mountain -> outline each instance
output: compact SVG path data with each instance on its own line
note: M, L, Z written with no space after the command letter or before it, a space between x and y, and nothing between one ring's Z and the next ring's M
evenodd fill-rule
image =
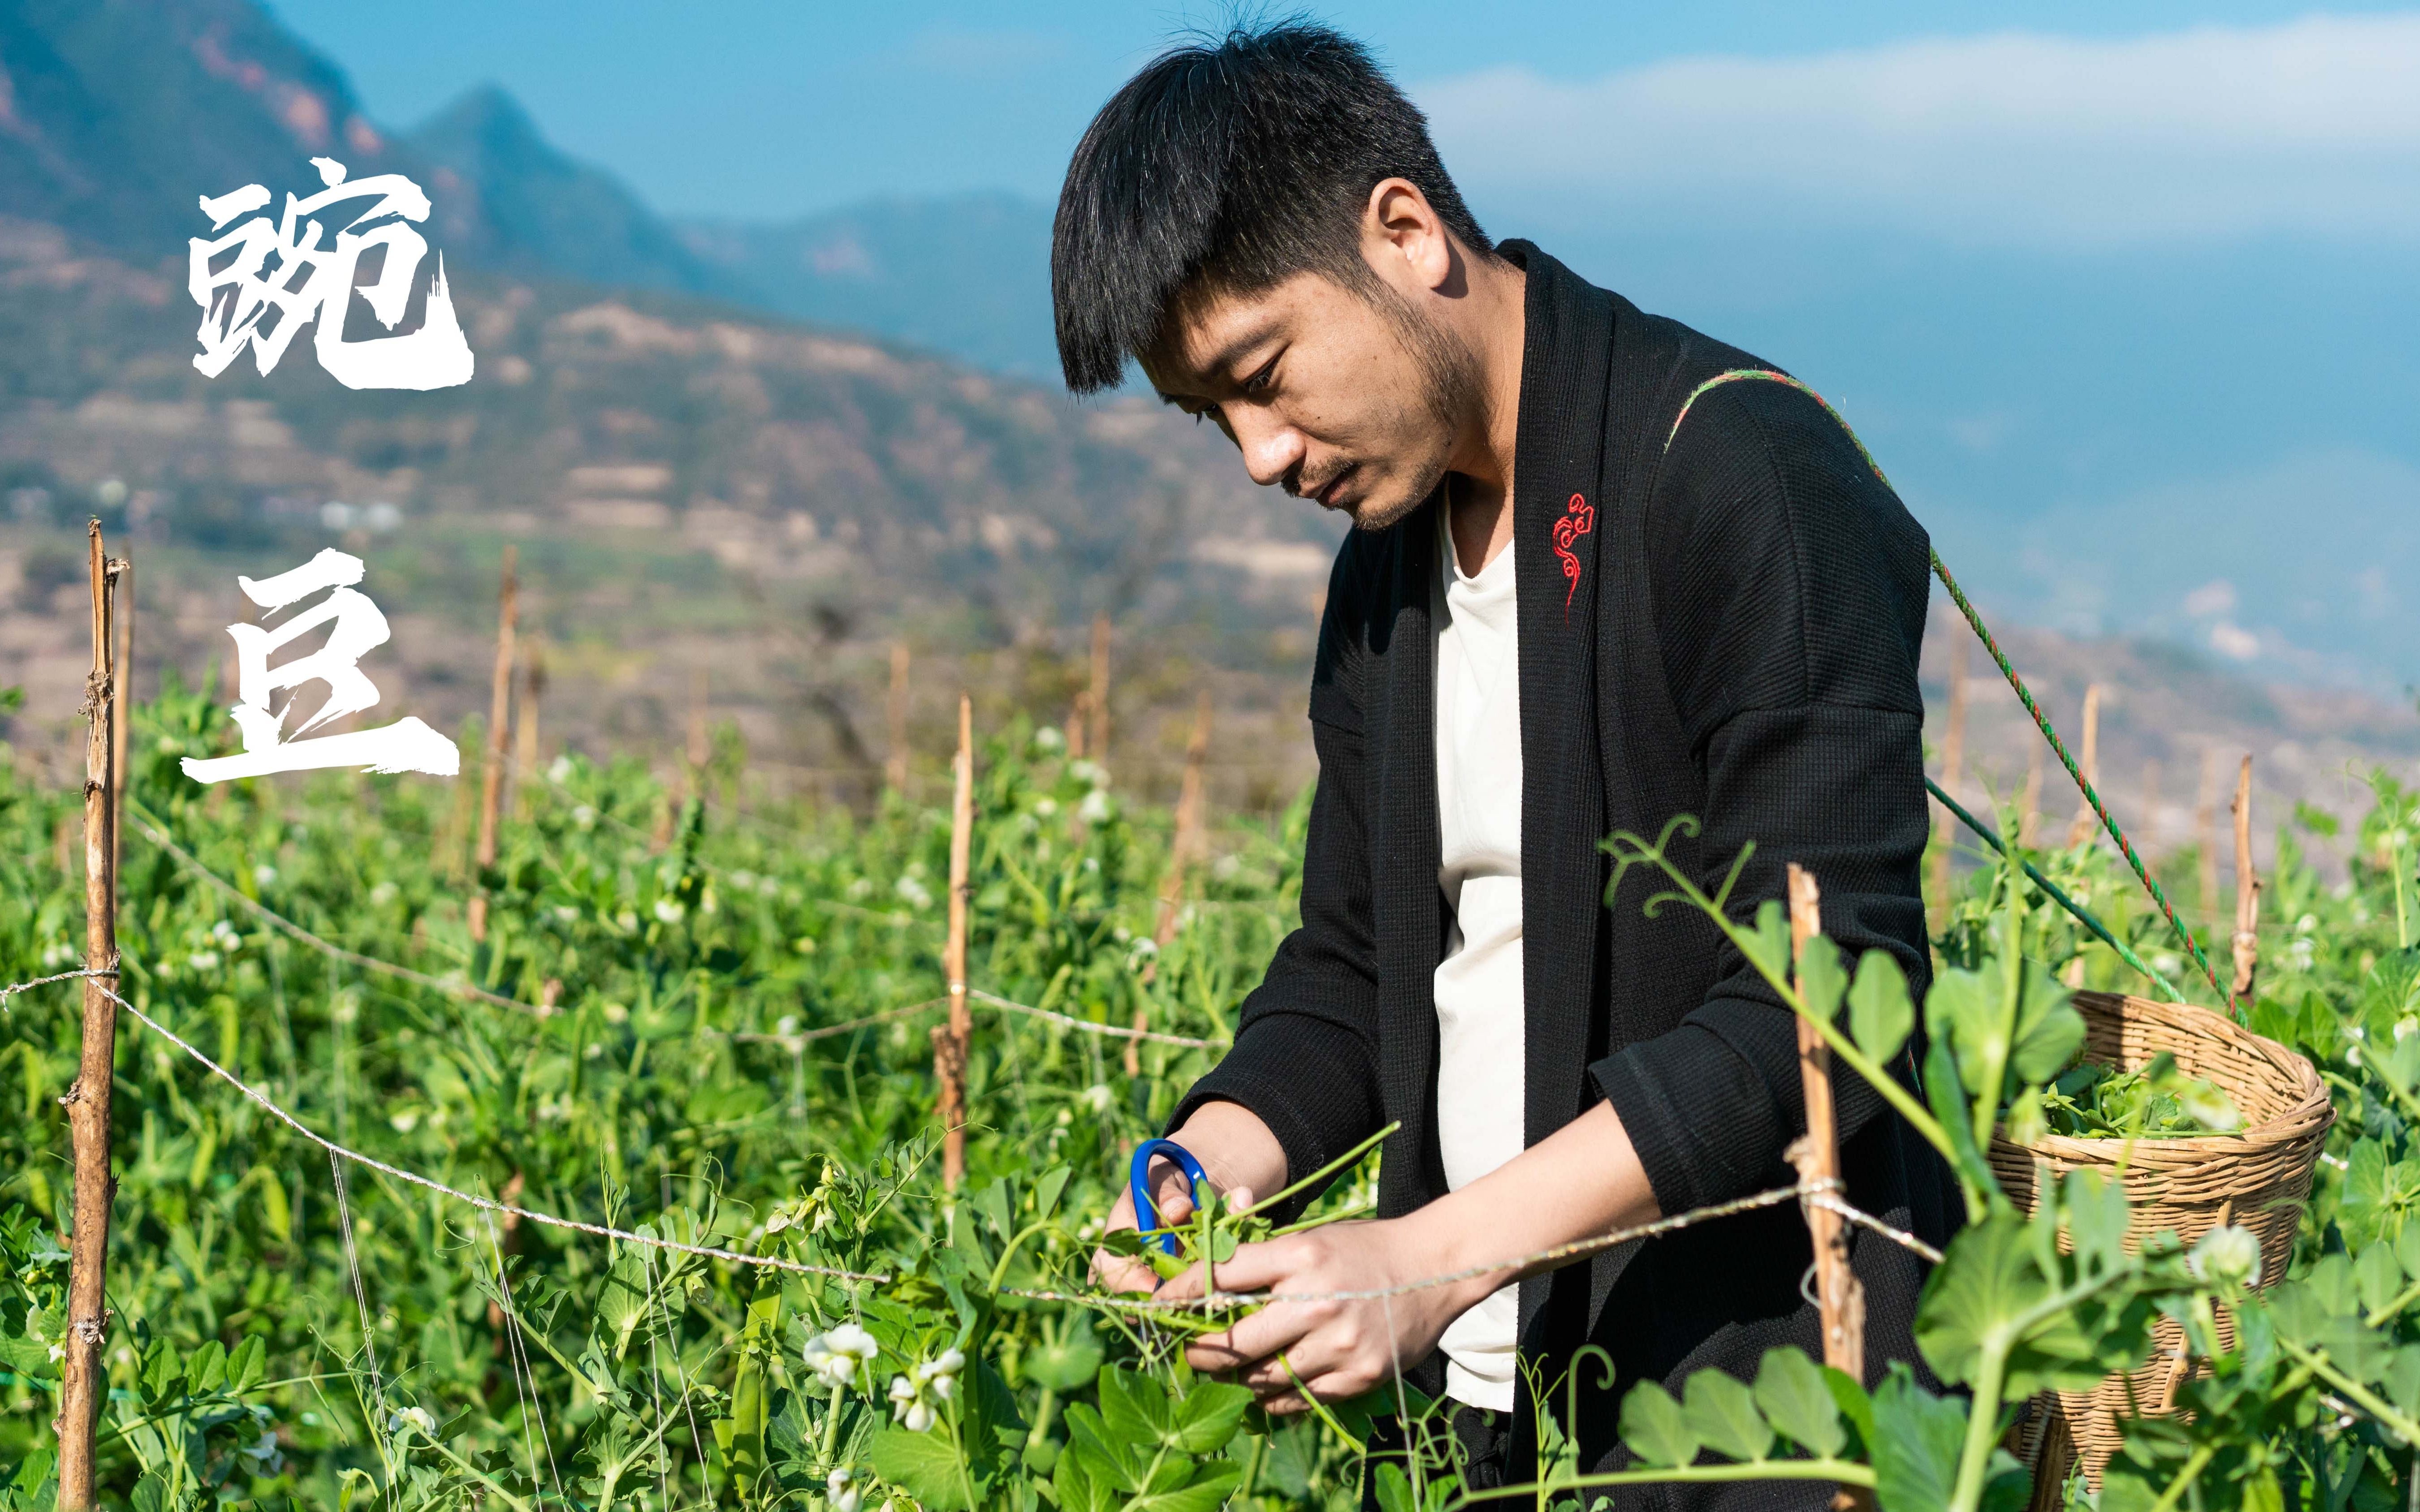
M549 144L525 110L502 87L489 83L475 87L405 135L403 141L452 177L440 178L441 187L460 186L474 194L495 234L497 251L484 264L504 270L576 278L597 284L663 288L751 301L754 291L692 255L677 234L612 175L570 157Z
M357 179L384 172L406 174L429 193L433 211L422 230L453 270L482 268L749 300L751 292L690 255L672 230L610 176L549 146L526 114L500 88L481 85L408 134L389 133L368 120L342 69L287 32L250 0L0 0L0 214L62 227L89 246L139 267L183 266L187 239L210 232L195 202L255 182L270 187L274 207L286 193L317 191L308 158L333 156Z
M1005 193L871 201L775 225L696 218L675 223L683 245L700 259L741 281L763 306L803 319L872 331L1003 372L1050 382L1059 375L1049 289L1050 208Z
M0 212L64 226L93 244L145 266L183 255L185 238L209 231L194 202L254 182L287 185L308 180L307 156L335 154L359 177L381 171L427 172L427 165L368 122L342 71L292 37L247 0L177 0L172 5L123 0L0 0ZM489 229L458 200L442 239L470 255L489 239Z
M555 733L600 748L676 737L699 680L710 680L715 716L738 718L758 756L860 785L882 748L890 643L914 647L917 727L941 724L959 687L974 688L989 728L1019 708L1058 717L1079 681L1088 625L1102 611L1116 625L1122 764L1180 752L1196 691L1218 689L1226 793L1282 801L1310 765L1301 726L1302 682L1339 525L1305 504L1249 485L1223 439L1142 399L1089 403L895 345L740 313L691 296L465 270L451 285L479 365L471 383L425 393L342 389L298 349L264 378L246 361L209 379L191 367L191 307L170 276L77 251L56 227L0 220L0 661L44 720L74 707L82 518L95 513L139 561L144 667L198 673L224 651L239 573L261 577L336 544L370 563L365 584L396 632L368 670L394 700L448 730L482 707L496 574L504 545L519 547L529 635L547 643Z

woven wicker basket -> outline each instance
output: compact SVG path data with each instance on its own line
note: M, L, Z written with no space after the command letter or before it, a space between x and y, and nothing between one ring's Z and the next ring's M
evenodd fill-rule
M2087 1027L2084 1059L2120 1069L2139 1068L2163 1050L2173 1055L2180 1072L2219 1086L2244 1117L2238 1134L2126 1141L2051 1136L2030 1149L1995 1136L1987 1156L2003 1187L2023 1211L2034 1208L2037 1161L2045 1162L2055 1175L2087 1167L2114 1175L2124 1158L2123 1184L2133 1210L2129 1249L2149 1235L2170 1230L2188 1246L2214 1227L2232 1223L2254 1232L2261 1245L2263 1284L2284 1275L2334 1109L2318 1074L2307 1059L2205 1009L2081 991L2072 998ZM2035 1469L2036 1506L2055 1506L2068 1468L2080 1456L2090 1486L2098 1489L2102 1467L2119 1445L2119 1419L2170 1411L2185 1369L2180 1329L2164 1316L2153 1324L2154 1352L2142 1368L2114 1374L2090 1392L2047 1394L2022 1430L2022 1455Z

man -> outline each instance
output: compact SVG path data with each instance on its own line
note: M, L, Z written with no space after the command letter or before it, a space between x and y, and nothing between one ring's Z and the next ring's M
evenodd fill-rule
M1618 1379L1583 1365L1575 1431L1583 1466L1619 1467L1618 1398L1634 1384L1715 1365L1746 1378L1772 1345L1821 1350L1802 1215L1782 1204L1607 1251L1561 1271L1502 1261L1790 1181L1783 1149L1804 1128L1793 1018L1709 920L1674 906L1646 915L1654 879L1635 872L1610 899L1605 837L1694 814L1704 827L1676 854L1711 889L1751 840L1733 905L1749 915L1798 860L1819 878L1826 933L1853 952L1890 950L1920 995L1929 975L1917 869L1927 829L1916 667L1928 586L1928 540L1822 402L1751 358L1586 283L1530 243L1487 239L1442 168L1419 115L1351 40L1295 23L1165 54L1109 100L1077 148L1058 208L1052 267L1060 347L1072 390L1111 387L1132 356L1166 401L1221 426L1254 478L1352 517L1327 594L1309 707L1321 769L1306 845L1301 921L1243 1007L1234 1047L1183 1100L1170 1129L1225 1192L1275 1192L1387 1124L1378 1216L1244 1248L1218 1270L1222 1288L1299 1293L1365 1290L1466 1270L1476 1278L1369 1300L1277 1303L1189 1350L1196 1365L1239 1378L1280 1413L1404 1377L1449 1398L1475 1486L1527 1481L1535 1464L1534 1406L1562 1414L1561 1375L1582 1346L1602 1347ZM1837 1088L1848 1199L1938 1242L1953 1223L1946 1171L1870 1088L1844 1072ZM1907 1358L1921 1268L1905 1251L1860 1233L1853 1256L1868 1295L1869 1378ZM1689 1504L1818 1506L1828 1487L1696 1487ZM1164 1220L1189 1211L1181 1179L1163 1166L1156 1202ZM1149 1274L1103 1257L1109 1279L1149 1286ZM1660 1489L1624 1492L1627 1505L1674 1501Z

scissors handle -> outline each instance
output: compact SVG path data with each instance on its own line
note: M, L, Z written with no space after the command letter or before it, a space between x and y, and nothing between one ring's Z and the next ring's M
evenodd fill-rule
M1163 1138L1145 1141L1135 1149L1130 1168L1130 1192L1140 1233L1147 1239L1156 1234L1162 1253L1176 1255L1179 1247L1174 1233L1161 1230L1159 1218L1150 1196L1149 1168L1153 1158L1163 1156L1174 1162L1188 1179L1197 1206L1202 1199L1202 1188L1208 1185L1207 1174L1195 1157L1172 1140Z

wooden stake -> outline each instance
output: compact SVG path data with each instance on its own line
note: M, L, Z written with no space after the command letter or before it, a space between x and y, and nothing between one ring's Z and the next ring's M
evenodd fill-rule
M908 723L910 663L910 651L904 640L892 642L890 654L890 682L887 707L888 746L885 771L886 783L893 792L906 795L909 767Z
M516 548L508 543L504 548L499 604L499 630L492 674L488 759L483 773L479 825L474 854L473 892L469 910L469 933L475 943L487 938L488 903L481 875L497 858L499 820L512 692L517 611Z
M1202 844L1203 773L1212 717L1212 696L1205 690L1199 695L1196 717L1187 748L1168 867L1160 887L1154 942L1157 950L1164 950L1171 944L1178 926L1180 907L1188 872ZM1140 1074L1140 1039L1129 1039L1124 1056L1124 1069L1129 1077ZM1139 1034L1150 1027L1146 1004L1139 1003L1131 1025ZM1158 960L1156 952L1140 975L1145 987L1156 981Z
M2218 787L2219 757L2215 747L2204 747L2200 784L2195 818L2198 872L2200 910L2206 920L2216 914L2218 890L2217 832L2215 825L2215 805Z
M2099 719L2103 688L2099 683L2088 685L2084 702L2081 766L2084 778L2097 792L2099 785L2098 754ZM2082 843L2094 835L2098 823L2090 803L2080 796L2078 810L2070 829L2067 844L2071 848Z
M954 791L947 932L943 964L947 982L948 1024L933 1030L937 1079L939 1083L939 1116L944 1128L943 1174L945 1190L955 1191L964 1175L965 1074L971 1030L968 999L967 949L970 856L973 821L973 764L970 697L962 691L958 711L959 744L954 764Z
M56 1505L65 1512L85 1512L95 1504L96 1433L99 1409L108 1387L103 1353L106 1325L106 1247L116 1184L110 1169L110 1121L114 1074L116 1006L101 977L85 979L79 1075L66 1095L75 1168L67 1333L63 1365ZM85 970L116 975L119 960L115 934L116 876L113 863L116 820L113 579L120 564L108 562L98 519L88 524L92 659L83 711L88 719L85 793Z
M127 748L131 720L133 671L132 657L135 605L132 563L129 558L120 562L119 581L113 607L114 616L123 627L116 638L116 650L112 670L113 702L112 739L113 814L123 808L128 774ZM116 825L113 821L111 863L113 876L116 874L122 852Z
M1955 634L1948 681L1948 703L1943 745L1942 789L1955 798L1960 793L1967 705L1966 671L1970 641L1962 634ZM1931 869L1937 929L1947 929L1951 903L1951 858L1957 832L1955 818L1945 806L1940 809Z
M2233 807L2237 895L2233 950L2235 972L2232 986L2233 1004L2239 1020L2248 1015L2256 988L2259 954L2257 927L2261 884L2253 861L2251 839L2252 755L2246 753L2242 760Z
M1089 715L1091 726L1087 750L1091 760L1106 767L1109 752L1109 681L1110 621L1106 611L1096 614L1092 625Z
M1086 733L1090 717L1091 698L1089 689L1078 689L1073 697L1063 729L1068 759L1073 760L1084 759L1086 751Z
M1837 1211L1807 1203L1804 1208L1814 1253L1818 1299L1825 1363L1862 1383L1865 1379L1864 1293L1850 1263L1848 1227ZM1838 1193L1839 1163L1829 1050L1814 1026L1802 1016L1797 1021L1800 1072L1808 1130L1788 1151L1802 1183ZM1788 867L1788 895L1794 962L1802 960L1808 942L1821 934L1820 892L1814 876L1793 862ZM1871 1509L1870 1495L1843 1488L1831 1504L1837 1509Z

